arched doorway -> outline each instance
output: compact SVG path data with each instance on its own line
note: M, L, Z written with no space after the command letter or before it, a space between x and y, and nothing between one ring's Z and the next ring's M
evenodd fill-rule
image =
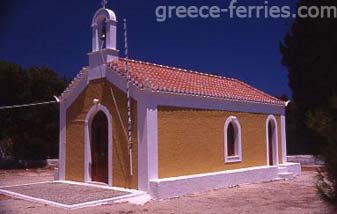
M108 162L109 164L108 153L109 149L108 147L109 143L108 134L108 120L104 112L98 111L94 117L92 121L91 128L91 140L90 144L91 150L91 175L92 181L107 183L109 178L108 173Z
M266 125L266 131L267 151L267 159L268 165L278 165L278 149L277 147L278 143L277 125L276 118L272 115L268 117Z
M268 148L269 158L269 165L273 165L275 164L273 158L274 160L273 155L274 157L273 152L273 145L274 137L273 137L275 134L275 127L274 127L272 122L270 120L268 123L268 146L269 150Z

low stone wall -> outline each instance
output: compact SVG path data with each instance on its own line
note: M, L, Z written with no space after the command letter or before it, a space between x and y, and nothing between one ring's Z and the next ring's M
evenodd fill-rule
M3 159L1 160L0 161L0 169L8 169L6 170L13 169L20 169L37 168L41 168L45 167L50 168L56 168L58 165L58 159L37 160L23 160L7 159Z
M293 156L287 156L287 161L290 162L299 163L303 166L310 165L322 165L323 163L322 161L318 159L314 156L310 155L295 155Z
M293 173L294 176L298 176L300 175L302 170L301 168L301 164L295 163L296 164L292 163L288 163L280 165L280 166L286 167L288 172L291 173Z
M47 167L54 168L58 167L58 161L59 163L58 159L47 159Z

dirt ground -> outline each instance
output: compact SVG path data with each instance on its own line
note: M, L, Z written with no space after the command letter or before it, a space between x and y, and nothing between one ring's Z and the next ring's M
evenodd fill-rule
M211 214L222 213L283 213L306 214L315 213L319 214L328 213L337 213L337 210L329 207L319 199L315 193L314 181L316 175L315 171L304 171L302 175L293 180L243 185L237 187L218 190L168 200L156 201L152 201L142 206L125 203L121 204L112 204L73 210L66 210L45 205L12 198L0 194L0 213L11 213L15 214L26 213L42 214L49 213L92 214L100 213L104 214L115 213L120 214L143 213L175 214L186 213L202 213ZM52 170L28 170L0 171L0 186L20 184L52 180Z

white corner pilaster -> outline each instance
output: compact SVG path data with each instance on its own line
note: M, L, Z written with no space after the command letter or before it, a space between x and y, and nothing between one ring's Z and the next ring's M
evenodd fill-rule
M147 121L148 149L148 158L149 180L156 179L158 179L158 116L157 107L156 105L152 105L147 107Z
M143 99L139 99L137 104L138 106L137 112L138 116L138 120L137 124L138 128L138 189L140 190L147 191L149 188L149 181L158 178L158 130L157 105L149 105L148 98L147 100L145 95Z
M91 181L90 169L91 163L91 154L90 141L90 137L89 122L88 120L85 120L84 125L84 182L86 183Z
M146 191L148 187L148 176L147 155L147 136L146 115L147 111L146 108L145 101L141 99L142 100L138 100L137 105L137 116L138 138L138 189L141 190Z
M65 106L63 102L61 102L59 108L60 113L59 120L59 130L60 128L59 137L59 180L65 180L65 175L66 149L66 110Z
M287 153L286 136L286 117L283 115L281 115L281 133L282 149L282 162L283 164L287 163Z

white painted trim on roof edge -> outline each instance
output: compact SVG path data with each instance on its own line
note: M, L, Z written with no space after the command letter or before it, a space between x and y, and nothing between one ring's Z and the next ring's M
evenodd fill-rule
M158 178L158 124L157 107L155 106L148 105L149 101L147 96L143 96L144 100L139 100L137 104L138 108L137 111L138 143L138 189L140 190L147 191L149 188L149 180Z
M237 117L233 116L229 116L226 121L224 127L224 157L225 163L230 163L241 162L242 160L242 151L241 130L241 126ZM234 156L228 156L227 153L228 153L227 149L228 145L227 138L227 133L228 125L232 122L235 130L235 151L236 155Z
M168 93L156 92L149 92L151 97L151 102L156 105L161 106L169 106L187 108L203 109L212 110L228 111L237 112L257 113L270 114L275 114L284 115L284 106L266 105L268 104L254 103L242 102L225 100L221 99L210 98L198 96L184 95L180 95Z
M269 143L268 124L270 121L274 124L275 128L274 137L273 135L274 140L273 151L273 161L275 166L279 165L278 150L278 126L277 121L274 115L269 115L266 120L266 129L265 127L266 133L266 149L267 165L270 165L269 160Z
M84 182L88 183L92 181L91 174L90 176L91 154L91 149L90 147L91 143L90 136L92 119L96 114L97 112L102 111L106 115L108 122L108 176L108 185L112 187L112 181L113 177L112 172L112 158L113 150L112 152L113 147L112 140L112 117L108 109L104 106L100 104L99 104L92 106L90 110L88 112L85 119L85 133L84 140L85 138L84 155Z
M60 111L59 120L59 127L60 131L59 136L59 172L58 179L61 180L65 180L65 167L66 161L66 111L64 103L61 102L59 106Z
M87 68L88 69L85 75L81 76L81 78L76 86L70 91L69 91L64 100L62 100L62 104L63 102L65 106L66 111L67 110L80 94L86 87L89 83L88 77L90 70L91 69Z
M282 115L281 116L281 131L282 147L282 162L283 164L287 163L287 148L286 131L286 117Z
M210 173L191 175L152 180L150 182L150 192L151 196L155 199L165 199L170 198L177 197L189 194L193 194L223 188L244 184L266 181L270 181L274 180L278 178L278 166L261 166L259 167L254 167ZM300 165L296 163L289 163L282 166L297 174L300 169Z
M135 85L132 85L130 91L131 97L138 101L142 99L144 95L151 96L151 105L164 106L172 106L190 108L229 111L239 112L258 113L268 114L285 115L285 106L274 105L259 103L243 102L231 100L219 99L195 95L185 95L170 93L156 92L137 88ZM79 84L70 91L65 101L66 105L66 110L71 105L78 96L85 88L89 83L90 80L105 77L109 82L117 87L125 93L126 93L126 79L104 64L103 66L94 71L96 72L91 72L90 67L86 75L83 76ZM89 79L89 72L91 77ZM91 73L97 74L95 76ZM102 72L102 75L99 73Z

